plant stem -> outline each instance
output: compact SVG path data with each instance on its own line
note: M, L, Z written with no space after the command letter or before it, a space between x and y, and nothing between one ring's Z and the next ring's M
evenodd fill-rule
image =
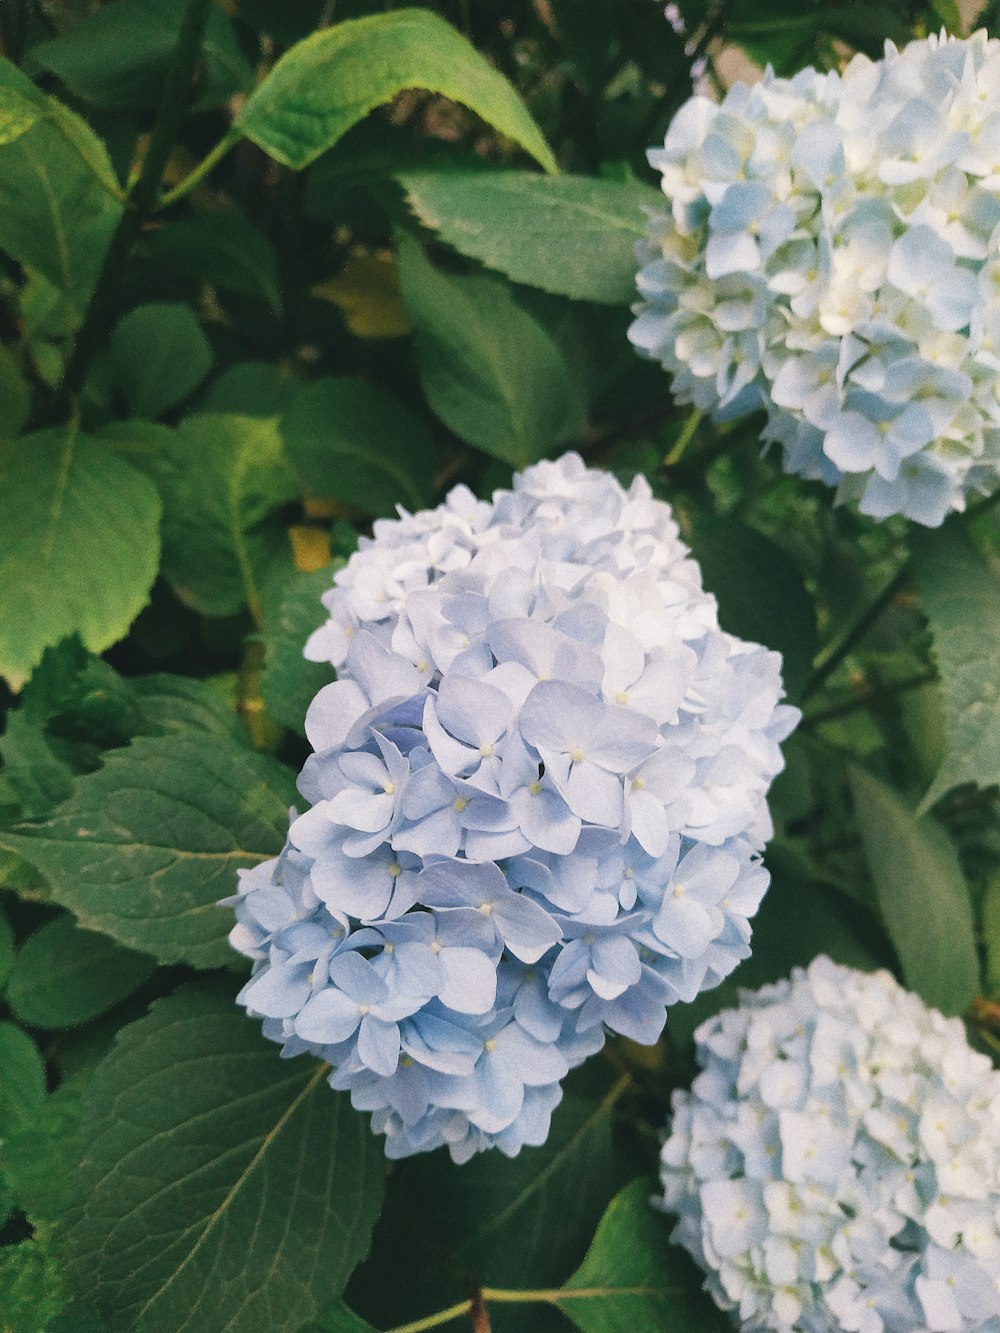
M823 723L844 716L873 704L894 698L904 693L930 683L937 679L937 673L931 670L919 673L900 681L886 684L882 686L869 687L856 697L805 716L799 729L810 729Z
M473 1300L466 1300L423 1318L394 1328L388 1333L423 1333L427 1330L436 1328L470 1313L473 1306Z
M172 189L166 192L159 198L157 209L167 209L184 197L201 182L228 153L242 137L241 132L234 125L227 133L192 170L189 174Z
M122 267L127 261L144 225L155 209L162 175L189 104L204 33L213 0L186 0L173 55L167 73L159 107L139 176L128 195L124 212L110 243L100 274L63 380L61 392L64 399L74 398L85 380L93 352L105 335L113 318L121 285Z
M806 684L798 702L803 702L812 696L836 670L888 608L905 585L909 577L908 565L904 565L868 606L854 624L821 661Z
M664 1288L634 1287L611 1288L603 1287L590 1288L504 1289L482 1287L475 1296L417 1320L393 1328L387 1333L422 1333L473 1313L484 1304L562 1303L577 1300L588 1300L610 1296L647 1296L653 1289L659 1294L667 1294Z

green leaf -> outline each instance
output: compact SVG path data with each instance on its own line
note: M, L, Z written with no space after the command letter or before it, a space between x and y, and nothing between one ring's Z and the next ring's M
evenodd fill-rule
M32 46L29 57L30 67L56 74L75 95L95 105L115 110L154 109L159 105L167 69L177 41L184 0L114 0L53 39ZM211 5L201 49L201 72L194 106L200 109L217 105L235 93L252 87L253 73L243 56L231 25L219 5Z
M704 585L718 598L720 623L725 631L783 653L782 676L787 693L794 699L811 674L813 659L818 648L814 607L799 570L779 546L738 520L699 514L695 521L690 545L701 566Z
M151 975L155 964L150 957L119 947L106 936L79 929L69 916L57 918L31 935L19 949L8 988L8 1001L17 1018L27 1026L45 1029L65 1028L89 1021L126 997Z
M153 264L239 295L266 300L275 311L281 311L281 302L277 258L273 247L260 230L234 207L223 210L200 213L160 228L151 239L148 255Z
M50 1323L66 1304L62 1275L55 1258L44 1241L33 1239L0 1249L0 1327L7 1333L47 1333Z
M512 1161L488 1152L459 1167L435 1154L402 1163L393 1169L383 1216L375 1232L372 1257L357 1273L347 1299L381 1327L395 1324L460 1297L473 1279L479 1285L529 1287L558 1285L581 1259L605 1206L629 1173L612 1142L614 1103L618 1087L602 1102L567 1094L556 1111L545 1144L523 1149ZM383 1275L391 1269L397 1276L397 1282L387 1287ZM417 1231L413 1219L423 1219Z
M207 616L231 616L247 606L259 617L262 573L282 543L287 544L283 527L264 522L273 509L298 495L296 479L284 460L276 419L213 413L188 415L176 432L132 422L105 427L101 436L155 479L163 498L163 572L182 600Z
M76 1141L81 1115L81 1095L75 1079L61 1084L56 1091L34 1106L30 1116L19 1121L4 1132L0 1157L7 1183L17 1204L37 1230L47 1228L62 1218L69 1203L76 1153Z
M376 1333L375 1329L342 1302L337 1302L333 1307L325 1311L320 1322L305 1327L300 1333Z
M855 813L886 928L897 952L906 984L931 1005L950 1015L963 1013L978 989L979 970L970 896L956 853L942 828L928 818L918 819L891 789L866 772L854 767L849 773Z
M46 876L54 900L74 912L82 925L166 962L187 962L198 967L223 966L234 961L225 939L232 924L231 913L216 904L236 891L236 869L252 866L282 850L286 829L292 775L277 763L219 735L194 734L137 739L129 748L108 753L104 768L77 781L74 795L45 822L0 832L0 845L15 851Z
M8 713L5 732L0 741L0 756L4 760L0 772L0 785L15 798L18 818L31 819L45 815L56 805L68 797L72 790L72 769L55 755L44 734L27 716L24 708Z
M407 8L338 23L301 41L285 53L239 111L234 126L282 164L300 170L332 146L363 117L407 88L424 88L465 105L532 155L548 172L558 169L540 130L512 87L463 36L437 15L425 9Z
M31 404L31 391L7 348L0 345L0 440L13 439L19 434L29 415Z
M34 123L14 138L0 143L0 247L22 264L38 270L66 296L71 324L79 324L108 246L122 213L122 196L104 145L84 122L70 110L42 94L9 62L0 58L0 97L32 105L39 113Z
M581 1333L635 1333L639 1330L661 1333L722 1333L732 1327L729 1320L701 1289L703 1278L683 1251L669 1244L671 1225L649 1202L657 1187L653 1179L639 1179L626 1186L612 1201L604 1215L583 1263L565 1284L555 1302Z
M161 735L199 731L226 736L238 742L246 743L247 735L243 722L219 691L203 681L167 673L156 673L148 676L132 678L129 682L131 692L142 714L142 722L136 727L136 734Z
M191 310L184 304L152 303L136 307L124 317L111 335L107 368L112 386L122 394L135 416L156 417L191 395L212 368L212 351L204 332Z
M341 1294L348 1275L365 1252L380 1202L384 1169L381 1147L345 1097L326 1087L328 1067L313 1060L284 1060L234 1005L231 987L197 983L156 1004L148 1016L124 1030L115 1049L97 1070L85 1096L84 1148L77 1174L78 1207L65 1234L68 1275L75 1277L114 1324L146 1333L176 1333L180 1325L230 1333L293 1333Z
M644 206L663 209L663 193L638 181L622 183L579 176L548 176L516 171L458 170L454 171L405 171L397 177L417 218L454 248L519 282L572 298L628 306L636 297L635 243L646 233Z
M951 788L967 781L989 786L1000 782L1000 582L964 534L950 527L936 533L916 535L913 542L913 567L919 595L933 638L933 651L940 675L947 737L944 761L922 802L924 811Z
M41 117L43 113L36 100L26 97L14 87L0 86L0 145L11 143L29 130Z
M416 346L422 383L432 409L457 435L492 456L519 469L539 459L556 446L580 435L585 420L584 403L564 358L552 338L534 318L516 304L506 284L488 277L452 277L435 269L416 242L404 235L399 241L400 277L403 297L416 331Z
M316 496L333 498L377 516L394 515L397 503L412 509L427 507L433 496L433 482L427 471L433 447L422 424L387 391L360 379L324 378L296 392L282 420L281 431L288 460L297 471L306 489Z
M0 444L0 672L16 690L22 685L47 648L75 631L89 650L100 653L123 636L145 603L158 567L160 503L149 479L72 427L43 431L15 443Z
M13 1023L0 1022L0 1069L3 1075L0 1081L0 1137L4 1136L21 1123L29 1123L45 1101L45 1074L43 1061L35 1044L25 1031Z
M296 572L289 581L280 600L276 617L267 616L270 629L265 637L266 657L260 684L261 694L274 721L303 735L306 710L320 688L334 679L334 669L326 664L307 661L303 656L303 648L307 637L327 619L327 612L321 601L321 594L332 587L332 576L338 565L333 564L309 573Z

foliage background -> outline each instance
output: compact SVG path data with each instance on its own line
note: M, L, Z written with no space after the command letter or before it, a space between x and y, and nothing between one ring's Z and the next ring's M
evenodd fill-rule
M637 359L625 339L643 204L659 200L643 155L690 92L692 64L716 84L733 48L786 74L937 29L963 30L954 0L728 0L680 4L678 34L651 0L454 0L403 11L371 0L3 0L0 28L0 752L0 1328L17 1333L198 1333L436 1327L440 1310L480 1330L708 1330L725 1325L647 1201L670 1090L691 1079L693 1027L736 995L824 952L859 967L887 965L931 1004L968 1017L973 1042L1000 1055L1000 543L989 503L931 533L864 520L759 455L755 418L721 428L672 404L662 371ZM282 1061L232 1004L243 966L225 944L235 869L277 853L304 756L303 710L328 673L301 660L301 642L324 615L317 597L375 516L434 503L458 480L487 495L517 468L570 447L626 480L641 470L675 509L729 630L783 651L789 697L806 711L773 794L772 887L756 922L754 955L723 988L674 1011L655 1050L619 1043L571 1077L548 1143L509 1162L494 1152L456 1169L439 1154L386 1168L378 1141L314 1065Z

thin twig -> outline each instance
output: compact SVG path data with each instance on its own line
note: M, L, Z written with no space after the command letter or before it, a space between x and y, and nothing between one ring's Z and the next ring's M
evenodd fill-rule
M68 401L77 395L85 380L93 353L105 335L113 319L121 287L122 267L128 260L146 222L155 210L163 173L190 102L205 29L214 0L186 0L172 59L166 77L159 107L139 176L129 193L123 215L111 241L61 386L62 397Z

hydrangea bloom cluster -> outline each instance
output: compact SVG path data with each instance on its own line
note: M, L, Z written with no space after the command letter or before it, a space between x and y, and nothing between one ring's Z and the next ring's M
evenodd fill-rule
M651 218L648 239L639 245L641 302L629 336L636 347L671 371L678 399L724 417L762 406L769 416L763 437L782 446L786 470L839 486L839 494L878 519L897 513L934 527L972 491L991 491L1000 477L1000 42L981 31L966 40L932 36L898 50L889 42L881 62L857 55L841 75L805 69L790 81L767 73L757 86L735 85L719 105L699 95L686 102L670 126L664 148L649 152L671 206Z
M397 1157L447 1144L456 1161L494 1144L507 1154L544 1140L566 1071L600 1048L608 1030L651 1044L663 1029L666 1006L720 982L749 951L749 923L769 880L757 856L770 831L765 792L782 762L778 745L798 717L781 699L780 656L724 633L667 506L638 478L630 489L571 455L529 469L487 504L458 486L438 509L378 522L324 598L331 617L307 642L306 656L336 665L340 678L318 692L305 725L313 750L298 784L311 807L293 822L283 856L242 874L232 943L257 963L240 999L289 1054L316 1051L334 1067L330 1083L349 1092Z
M704 1023L696 1035L702 1069L689 1092L675 1093L672 1133L662 1149L663 1205L681 1218L673 1235L708 1273L708 1287L719 1306L738 1314L742 1329L803 1333L996 1333L1000 1328L1000 1073L968 1046L960 1019L946 1019L884 973L864 974L820 958L785 981L742 996L741 1005Z

